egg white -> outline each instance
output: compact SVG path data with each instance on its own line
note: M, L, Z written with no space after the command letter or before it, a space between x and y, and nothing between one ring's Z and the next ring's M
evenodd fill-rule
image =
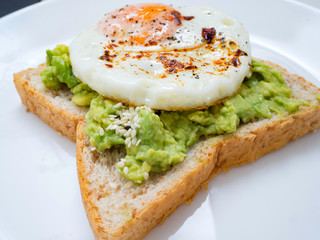
M214 104L218 101L234 94L245 77L250 75L251 53L248 34L240 22L220 11L210 8L182 7L175 7L183 16L195 16L191 21L182 21L182 25L175 34L175 40L169 40L153 46L132 46L128 44L118 45L109 51L106 47L113 42L98 30L97 23L73 40L69 48L74 73L80 80L105 97L135 106L145 105L154 109L171 110L185 110L197 108L204 108ZM193 66L197 66L196 69L187 70L179 68L172 72L165 66L164 61L159 60L161 56L167 61L175 60L187 66L191 61ZM226 62L230 61L234 53L239 49L247 54L238 57L241 66L235 66L229 65L226 69L214 63L222 59ZM209 49L201 34L203 28L216 28L216 39ZM111 58L110 62L100 59L107 50L116 57ZM232 48L227 44L234 41L236 47Z

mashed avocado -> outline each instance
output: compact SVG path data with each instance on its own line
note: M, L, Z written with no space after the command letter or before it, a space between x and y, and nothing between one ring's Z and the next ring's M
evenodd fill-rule
M296 112L302 104L308 105L291 97L291 91L286 84L281 73L258 61L252 60L252 76L244 80L238 93L223 103L204 110L186 111L154 111L147 107L129 107L102 97L96 92L80 81L73 75L69 55L68 46L58 45L55 49L47 51L47 66L40 74L46 87L50 89L59 89L64 85L70 88L74 95L72 101L80 106L91 105L86 117L87 123L86 133L89 137L91 145L101 151L115 147L125 147L127 156L115 165L122 175L138 184L149 178L149 173L160 173L183 161L186 155L187 148L193 145L201 136L216 135L234 132L240 124L263 118L269 118L274 114L290 114Z
M40 72L40 75L44 84L46 88L53 90L59 90L65 85L70 88L74 95L71 101L76 104L82 106L90 105L92 99L98 96L98 94L88 86L86 84L82 83L75 77L73 73L69 55L69 50L67 46L63 45L58 45L55 49L46 51L47 55L46 68Z
M124 176L138 184L143 182L153 172L162 172L184 160L187 148L197 142L200 136L215 135L234 132L240 124L262 118L270 118L273 113L280 114L291 114L298 110L302 102L291 98L291 91L285 83L281 73L260 62L252 60L252 76L243 82L239 92L224 103L209 108L205 110L189 111L153 111L147 108L139 108L136 112L140 126L136 131L136 140L132 144L132 138L128 140L131 135L125 133L131 129L134 123L129 122L127 126L121 126L124 116L123 111L128 112L129 107L124 106L116 107L118 103L111 101L100 96L93 100L86 116L87 122L86 134L90 137L91 144L101 151L124 144L128 155L118 163L117 167ZM117 126L121 127L120 131Z
M72 102L78 105L82 106L86 106L90 105L92 99L93 99L100 95L95 91L93 90L87 85L83 83L80 83L72 88L71 87L71 91L74 95L72 98Z
M86 116L87 122L86 134L90 137L91 144L101 151L111 148L113 146L125 145L127 156L117 166L126 177L137 183L142 183L150 172L162 172L167 170L172 166L184 159L186 151L186 147L175 140L172 133L168 130L164 128L164 124L161 121L160 117L149 108L145 107L134 108L125 106L117 107L118 103L99 96L92 100L89 111ZM133 139L139 139L138 145ZM126 139L130 139L130 143L126 143ZM123 120L125 117L129 121ZM121 132L124 131L123 137ZM136 123L138 127L134 127ZM115 130L112 125L117 128ZM137 131L133 134L131 133Z

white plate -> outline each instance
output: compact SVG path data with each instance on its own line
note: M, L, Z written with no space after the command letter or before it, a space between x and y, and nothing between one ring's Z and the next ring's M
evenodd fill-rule
M34 66L45 61L45 50L59 43L69 43L74 36L101 17L104 13L130 2L122 0L113 1L99 0L84 1L66 0L42 2L0 19L0 100L1 104L0 117L0 239L10 240L21 239L75 239L79 240L94 239L83 209L77 180L75 158L75 144L58 134L34 115L26 112L15 89L12 79L12 73ZM320 239L320 147L320 131L306 136L260 159L252 164L237 168L216 177L208 186L208 190L199 192L190 206L183 205L161 226L157 227L149 233L146 239L216 239L220 240L235 239ZM180 0L174 4L194 4L219 8L241 20L251 35L253 56L273 61L304 77L319 86L320 72L319 60L320 18L320 10L292 1L267 1L231 0L225 1L195 0Z

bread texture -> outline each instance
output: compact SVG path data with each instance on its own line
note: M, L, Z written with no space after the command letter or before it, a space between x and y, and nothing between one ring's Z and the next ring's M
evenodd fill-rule
M88 107L80 107L71 102L72 94L69 89L65 88L57 91L46 89L41 80L39 73L45 65L25 70L14 75L14 82L23 104L27 106L27 111L31 111L37 115L46 123L57 131L66 136L72 141L77 141L77 158L78 174L84 206L92 229L96 239L141 239L154 227L165 220L182 203L190 201L197 192L212 178L221 171L226 171L235 166L239 166L253 161L265 154L281 147L307 133L314 131L320 127L320 105L315 96L320 94L320 90L299 76L290 74L284 68L269 62L265 63L282 72L283 76L293 93L294 98L310 101L313 107L305 107L294 115L280 116L274 116L270 119L265 119L242 125L236 132L202 139L188 150L186 159L166 173L152 175L143 185L136 185L118 174L115 168L115 164L120 158L125 156L125 152L120 149L113 149L109 151L101 152L92 149L87 138L84 133L85 125L85 115L88 110Z
M21 98L22 103L27 107L27 111L30 111L39 116L44 122L63 135L67 136L71 141L76 142L76 129L78 122L84 120L85 114L88 110L88 107L81 107L71 102L72 94L69 89L65 88L60 90L50 90L46 88L42 82L39 72L45 67L45 63L36 68L31 68L21 72L14 74L14 82L17 90Z
M81 122L77 128L77 159L78 175L84 206L92 229L96 239L142 239L154 227L165 220L181 204L191 200L196 193L211 179L221 171L226 171L233 167L252 162L263 155L280 148L290 142L308 133L320 128L320 105L316 97L320 93L319 89L299 76L291 74L279 66L269 62L264 62L281 71L285 80L291 89L294 98L301 100L308 100L313 105L309 107L304 106L296 114L283 116L275 115L270 119L263 119L241 125L237 131L233 133L203 138L188 150L185 160L163 174L153 174L142 185L137 185L118 174L114 165L120 158L125 156L124 150L113 148L108 151L100 152L91 147L85 132L85 122Z

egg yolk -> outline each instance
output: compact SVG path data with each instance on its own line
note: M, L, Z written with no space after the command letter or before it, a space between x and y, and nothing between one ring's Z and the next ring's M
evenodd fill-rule
M143 45L147 46L152 45L157 45L157 44L173 37L177 29L182 23L183 18L179 12L170 6L156 3L143 4L133 5L124 7L107 14L103 20L99 22L98 27L100 31L102 31L105 36L113 40L116 40L123 44L136 45Z

